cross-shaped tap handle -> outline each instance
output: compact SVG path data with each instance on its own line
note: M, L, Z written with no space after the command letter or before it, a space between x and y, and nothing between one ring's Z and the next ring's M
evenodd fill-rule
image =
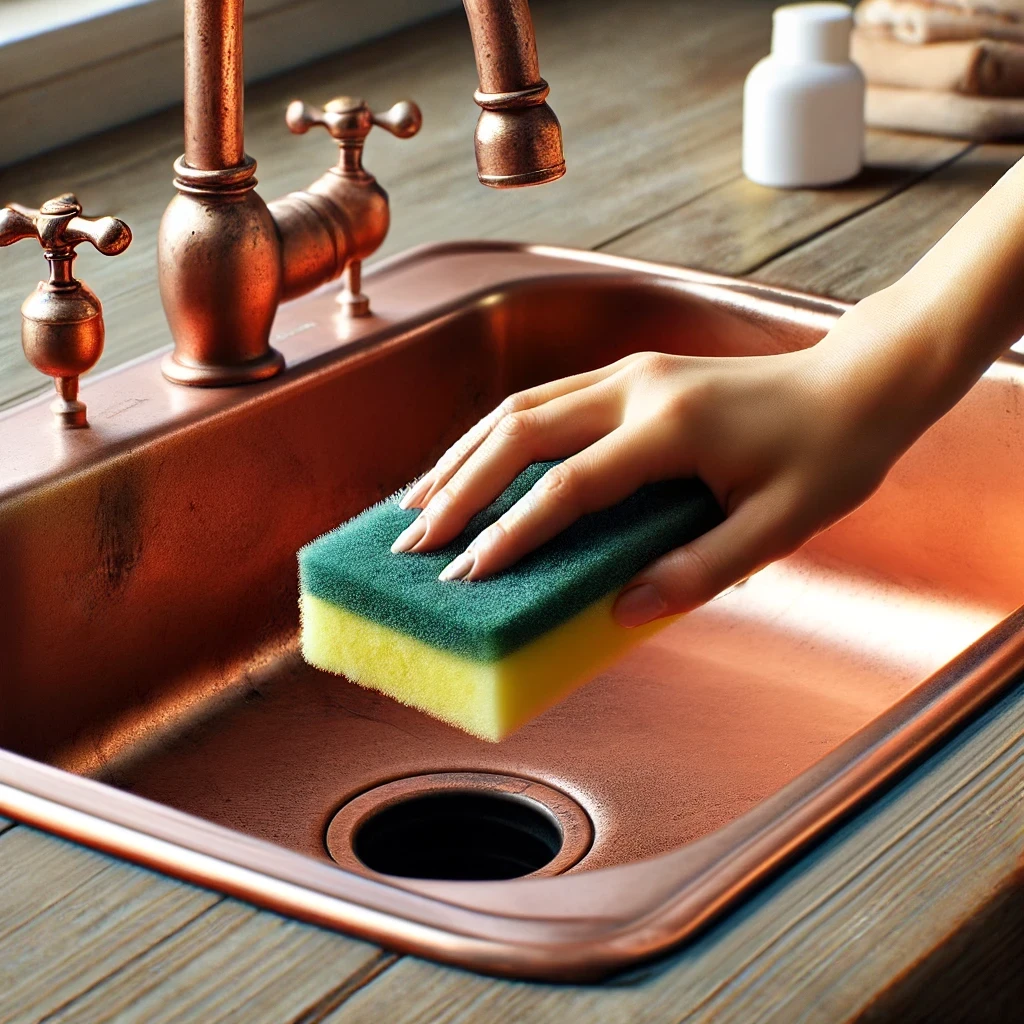
M383 128L400 139L414 136L422 127L422 114L419 107L411 101L399 101L382 114L375 114L361 97L339 97L329 102L321 109L309 106L300 100L293 101L286 110L286 124L294 134L305 134L311 127L322 126L340 144L362 143L374 124Z
M114 256L125 250L133 238L127 224L115 217L89 218L82 216L82 207L75 195L68 193L48 200L37 210L14 203L0 209L0 246L6 246L27 238L34 238L39 241L47 258L67 258L81 242L88 242L105 255Z
M40 282L22 305L22 344L28 360L41 372L55 379L58 398L52 407L60 425L68 429L87 426L85 403L78 400L79 376L93 366L101 355L105 333L100 301L90 289L71 275L77 246L86 241L109 257L123 252L133 239L126 223L112 216L95 219L82 217L82 208L75 195L68 193L47 201L37 210L14 203L0 209L0 247L30 238L38 239L50 268L49 280Z

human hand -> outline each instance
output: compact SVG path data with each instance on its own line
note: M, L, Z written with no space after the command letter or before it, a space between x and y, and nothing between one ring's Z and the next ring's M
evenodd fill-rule
M423 511L395 543L393 551L430 551L452 542L473 515L499 495L518 473L535 461L561 459L522 500L482 533L441 573L441 580L479 580L505 568L585 514L615 504L646 483L660 479L698 477L712 490L727 518L703 536L655 561L626 586L613 607L616 620L627 627L692 609L776 559L786 555L864 501L928 420L907 415L910 404L899 390L905 377L878 350L889 342L883 317L865 315L863 304L847 314L821 344L805 351L748 357L710 358L641 353L594 371L555 381L512 396L465 434L405 496L401 505Z

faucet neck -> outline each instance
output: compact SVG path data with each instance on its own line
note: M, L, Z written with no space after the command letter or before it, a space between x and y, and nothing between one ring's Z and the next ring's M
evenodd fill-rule
M342 176L362 179L370 176L363 167L362 160L364 146L363 142L342 142L339 147L339 159L336 169Z

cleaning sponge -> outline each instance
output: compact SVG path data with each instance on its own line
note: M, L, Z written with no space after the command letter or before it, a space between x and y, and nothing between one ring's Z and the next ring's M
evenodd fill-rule
M653 559L705 532L722 519L715 498L700 481L665 481L647 485L618 505L583 517L552 540L498 576L475 582L439 582L436 576L477 535L520 499L553 463L536 463L520 474L498 499L472 519L465 532L445 549L425 554L391 554L390 543L417 515L416 510L403 511L392 497L304 547L299 553L303 656L312 664L378 690L485 739L498 740L592 677L625 650L666 624L664 620L631 631L617 625L610 614L617 590Z

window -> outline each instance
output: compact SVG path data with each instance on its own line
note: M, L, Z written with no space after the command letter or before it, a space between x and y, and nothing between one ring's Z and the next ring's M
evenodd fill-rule
M182 93L182 27L185 0L0 0L0 166L180 102ZM351 3L344 0L246 0L246 76L249 81L267 77L458 5L460 0L382 0L376 3Z

